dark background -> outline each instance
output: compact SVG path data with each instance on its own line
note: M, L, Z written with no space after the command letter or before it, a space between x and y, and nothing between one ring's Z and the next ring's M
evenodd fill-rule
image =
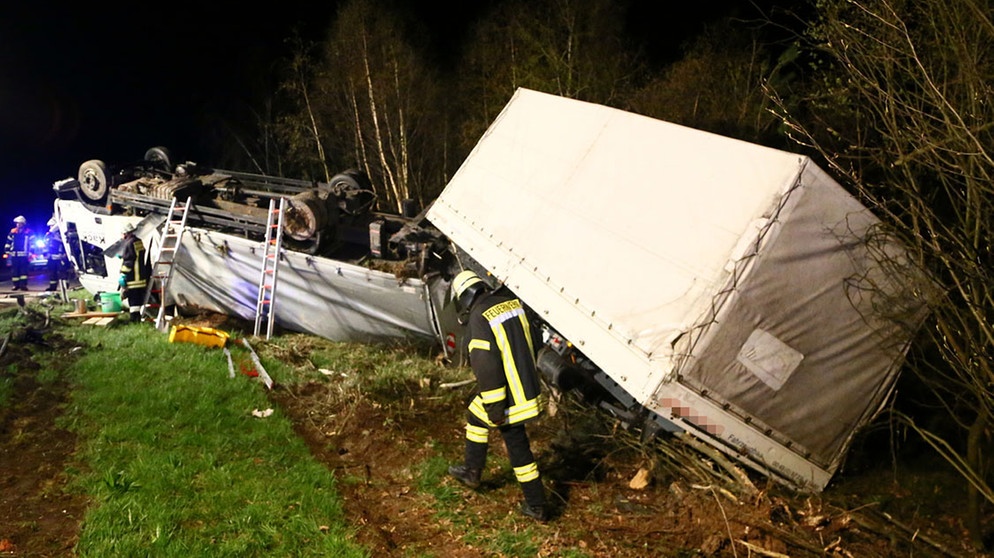
M112 3L112 7L90 2L4 2L0 12L0 226L10 226L15 215L25 214L32 229L41 232L52 213L52 182L77 175L80 163L93 158L117 164L141 159L149 146L168 146L176 159L212 163L198 140L205 123L234 103L253 103L273 68L291 52L286 39L296 32L308 40L321 41L334 16L336 3L290 0L277 2L229 4L205 0L198 4L158 3ZM713 0L680 5L679 11L658 0L635 0L629 13L630 33L645 43L657 61L673 57L679 45L699 31L703 21L723 16L747 1ZM455 42L471 21L499 0L435 1L409 2L430 28L434 45L442 51L455 48Z

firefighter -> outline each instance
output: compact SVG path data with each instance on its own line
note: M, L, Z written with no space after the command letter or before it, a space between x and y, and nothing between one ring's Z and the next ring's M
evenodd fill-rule
M10 260L12 269L12 278L13 290L28 291L28 283L29 254L30 240L30 231L27 226L27 219L23 216L17 216L14 220L15 227L10 230L5 246L5 253Z
M57 291L59 282L66 279L67 262L64 247L58 226L55 218L51 218L48 223L49 230L46 234L47 258L47 268L49 280L47 291Z
M146 249L141 239L135 235L135 226L129 222L123 228L123 238L125 242L121 255L122 261L119 279L119 287L128 302L131 322L139 322L141 318L141 308L146 290L147 280L151 272L151 265L147 258Z
M536 371L534 342L528 317L520 300L504 289L493 291L472 271L463 271L454 278L452 287L457 309L468 321L470 363L477 381L478 393L469 404L465 429L465 461L448 469L449 474L471 489L479 487L487 455L490 430L496 429L503 437L512 469L524 495L520 510L524 515L543 522L548 520L545 492L524 424L537 418L542 412L540 385Z

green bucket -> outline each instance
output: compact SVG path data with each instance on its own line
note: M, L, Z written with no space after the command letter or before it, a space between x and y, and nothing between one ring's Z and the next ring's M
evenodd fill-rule
M100 294L101 306L101 310L104 312L120 312L122 309L122 302L120 292L105 292Z

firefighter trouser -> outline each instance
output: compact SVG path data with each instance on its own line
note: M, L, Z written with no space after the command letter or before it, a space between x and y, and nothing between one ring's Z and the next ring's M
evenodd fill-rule
M64 268L65 270L65 260L54 258L50 258L48 261L47 268L49 280L49 290L56 290L59 280L63 279L65 275Z
M524 424L505 425L497 427L504 441L508 453L510 464L521 487L525 500L530 506L539 507L545 505L545 494ZM465 459L466 468L483 471L485 465L488 451L489 428L471 413L467 413Z
M124 294L129 306L129 311L131 322L137 322L141 320L141 315L142 305L144 301L145 291L144 287L141 286L129 287L125 290Z
M29 260L27 256L13 256L11 259L11 264L12 274L11 279L14 288L27 289Z

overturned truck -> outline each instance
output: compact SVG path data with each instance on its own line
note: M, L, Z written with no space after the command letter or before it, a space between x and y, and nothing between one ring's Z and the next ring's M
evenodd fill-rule
M172 292L177 307L204 308L249 319L255 315L265 206L277 196L291 200L286 230L291 239L281 256L273 308L278 326L332 339L365 341L411 337L435 341L458 363L465 355L463 332L450 300L449 281L462 268L473 268L493 286L510 288L531 309L545 342L536 357L543 375L561 389L579 389L598 398L599 406L651 437L660 431L687 432L776 481L806 491L821 491L839 467L855 433L879 412L890 396L910 340L926 313L901 270L903 247L875 233L880 221L808 158L699 131L610 108L519 88L431 207L417 214L377 214L365 177L349 171L324 184L173 164L166 150L151 148L142 161L113 169L96 160L83 163L78 177L56 183L56 217L84 287L94 293L115 289L119 264L112 250L125 223L133 223L155 257L164 215L173 198L194 200L191 224L178 253Z
M547 342L537 358L546 376L566 387L594 382L615 396L606 406L628 421L652 430L685 431L780 482L805 490L822 490L840 465L855 432L872 418L888 400L913 334L924 318L924 304L909 280L902 247L878 232L879 220L808 158L600 106L519 88L428 211L427 216L492 283L510 287L544 322Z
M99 160L85 161L76 176L55 182L55 214L69 257L84 287L94 295L115 290L121 262L117 252L125 225L133 225L154 260L161 249L163 228L173 200L190 201L181 245L177 251L165 303L182 311L214 311L250 320L257 317L265 234L272 201L286 199L282 242L272 306L275 325L336 340L370 341L401 338L437 340L439 315L444 309L448 285L442 272L451 263L438 232L420 228L418 215L376 212L375 198L367 177L358 171L344 171L327 182L298 180L212 168L189 162L174 165L167 149L155 146L139 161L111 166Z

